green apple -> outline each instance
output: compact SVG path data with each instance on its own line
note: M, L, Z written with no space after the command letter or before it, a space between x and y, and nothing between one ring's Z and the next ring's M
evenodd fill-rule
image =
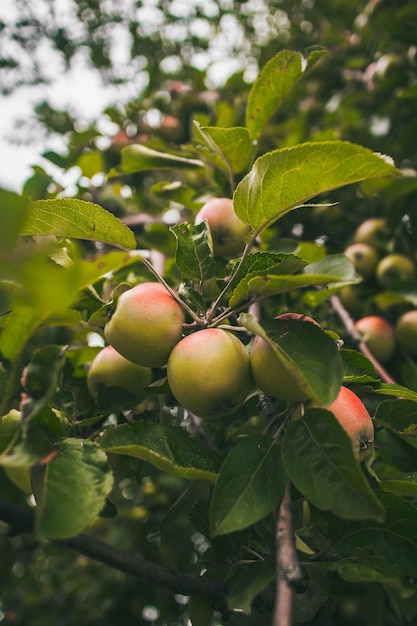
M288 401L302 401L308 399L308 396L303 388L299 384L278 357L269 343L260 336L256 336L253 340L250 351L250 360L252 375L257 387L266 394L272 397ZM319 325L314 319L299 313L286 313L278 316L276 319L299 319L300 323L307 322Z
M134 287L123 293L118 299L115 311L104 329L105 338L119 353L134 363L147 367L162 367L167 363L170 352L182 337L184 318L182 307L162 284L155 282L145 282Z
M397 342L401 348L412 356L417 357L417 308L406 312L398 319L395 330Z
M229 258L239 256L243 250L245 244L245 240L249 231L249 227L240 220L235 213L232 200L228 198L212 198L200 209L195 218L195 224L199 224L206 220L210 229L213 245L213 252L215 256Z
M362 336L368 348L375 358L382 363L389 361L395 352L395 334L393 326L383 318L377 315L370 315L361 318L355 322L355 326Z
M409 257L400 253L392 253L383 257L378 264L376 271L377 278L380 285L385 288L391 288L398 282L415 279L416 274L416 267L414 261Z
M344 253L351 261L356 271L365 278L371 278L375 273L379 259L379 255L375 248L368 244L363 242L358 242L352 244L345 249Z
M96 399L100 391L107 388L116 387L125 389L134 395L138 401L142 400L147 396L143 389L152 383L152 371L150 368L141 366L131 362L120 354L110 345L108 345L98 352L91 364L87 376L87 386L92 397Z
M386 249L386 243L391 233L386 219L382 218L369 218L362 222L357 228L353 236L353 243L365 243L377 249L382 250Z
M347 387L342 385L335 400L325 408L333 413L340 424L350 437L355 455L359 459L363 458L367 450L373 447L374 443L374 425L367 409L359 397Z
M217 328L210 328L197 331L185 337L175 346L170 355L167 366L167 377L170 388L177 401L186 409L201 418L213 418L220 417L233 413L242 406L252 386L248 351L241 341L230 332Z

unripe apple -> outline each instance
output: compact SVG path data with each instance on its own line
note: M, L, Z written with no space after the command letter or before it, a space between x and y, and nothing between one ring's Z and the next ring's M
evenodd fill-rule
M355 322L355 326L362 336L367 346L376 359L382 363L389 361L393 355L395 350L395 334L393 326L382 317L375 315L370 315L362 318Z
M364 277L367 278L371 278L374 274L379 260L379 256L375 248L368 244L362 242L358 242L352 244L345 249L344 253L351 261L356 271Z
M210 328L197 331L185 337L174 347L169 358L167 366L167 377L170 388L177 401L190 412L202 418L215 418L233 413L242 406L252 385L248 352L246 348L236 336L225 330L217 328Z
M108 345L98 352L91 364L87 376L87 386L92 397L96 399L100 391L105 388L114 387L125 389L134 395L138 401L143 400L147 393L143 389L152 383L152 371L150 368L141 366L133 363L121 355L110 345Z
M155 282L145 282L134 287L123 293L118 299L115 312L105 327L104 332L107 341L122 355L134 363L148 367L160 367L166 364L171 351L181 338L184 320L183 310L181 306L162 284Z
M374 426L368 411L363 403L357 395L345 386L341 386L338 394L335 400L325 408L334 414L340 424L350 437L354 451L356 457L360 459L369 448L373 447L374 441Z
M266 394L272 397L288 401L299 401L306 400L308 396L277 356L270 344L260 336L255 336L251 346L250 355L250 363L253 378L257 387ZM317 322L311 318L298 313L286 313L276 317L276 319L300 319L301 321L313 323L319 326Z
M397 253L391 253L382 258L378 264L376 272L378 281L382 287L389 288L393 286L398 282L407 280L414 279L416 274L416 269L414 261L409 257L403 254Z
M387 221L383 218L370 218L360 223L353 236L353 241L356 243L365 243L377 249L384 249L386 242L390 235L390 230Z
M228 258L240 255L243 250L245 243L245 239L249 231L248 226L243 223L237 216L234 210L233 201L228 198L212 198L200 209L195 218L195 225L199 224L207 220L211 233L213 245L213 252L215 256Z
M417 309L413 309L401 315L396 324L396 338L400 347L412 356L417 357Z

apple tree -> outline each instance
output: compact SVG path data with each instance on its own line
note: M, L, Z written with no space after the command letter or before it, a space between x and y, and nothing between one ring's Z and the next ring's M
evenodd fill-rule
M347 231L343 241L328 221L345 188L354 189L362 204L381 196L397 198L415 186L415 178L391 158L353 141L324 138L271 147L271 125L277 124L276 112L330 52L315 47L304 54L284 49L266 62L245 98L235 107L219 99L212 122L196 114L189 141L171 144L149 134L96 153L85 152L84 171L96 173L98 155L106 177L102 187L80 188L75 197L63 197L58 188L38 198L33 179L20 194L1 190L0 377L0 510L2 555L14 573L35 571L43 596L24 595L25 607L36 606L40 617L60 613L64 624L71 603L84 600L84 614L76 612L77 622L109 624L122 617L126 623L241 624L352 624L390 624L417 623L417 471L416 258L408 237L388 220L361 236L356 229L362 221L354 210L340 219ZM356 325L358 318L377 314L391 322L393 349L382 365L367 333ZM6 623L22 623L26 614L4 571L0 572L10 593L0 607ZM377 261L364 272L356 257L343 251L359 241L370 246ZM300 228L314 218L316 231ZM70 592L56 595L61 582Z

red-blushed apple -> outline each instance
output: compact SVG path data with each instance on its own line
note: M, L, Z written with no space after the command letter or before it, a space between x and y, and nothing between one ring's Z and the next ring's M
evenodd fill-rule
M178 402L186 409L201 418L217 418L233 413L242 406L253 384L250 371L248 351L241 341L230 332L217 328L209 328L197 331L185 337L175 346L170 355L167 366L167 378L172 393Z
M184 318L182 307L163 285L157 282L144 282L123 293L118 299L115 311L104 329L105 338L120 354L134 363L147 367L161 367L166 365L170 352L182 337Z
M382 287L389 288L395 286L395 284L401 281L410 280L414 279L416 275L416 267L414 261L409 257L400 253L392 253L383 257L379 262L376 271L377 278L379 283Z
M288 401L302 401L308 399L308 395L293 376L279 359L271 346L266 340L259 336L255 336L252 343L250 351L250 362L253 379L257 387L266 394L272 397ZM301 322L308 322L320 326L317 321L310 317L299 313L285 313L276 317L276 319L297 319Z
M357 228L353 236L353 241L355 242L366 243L377 249L385 249L386 243L390 235L390 229L385 218L369 218L362 222Z
M374 427L373 422L366 407L359 397L347 387L342 385L336 398L326 409L332 412L340 424L350 437L355 455L359 459L363 458L367 450L374 446Z
M376 315L370 315L361 318L355 322L355 326L362 336L368 348L375 358L382 363L389 361L395 352L395 336L394 327L386 320L380 316Z
M212 198L200 209L195 218L195 225L199 224L207 219L211 234L213 246L213 252L215 256L229 258L240 255L243 250L245 243L245 239L249 231L248 226L243 223L237 216L234 210L233 201L229 198Z
M397 321L395 330L397 342L402 349L412 356L417 357L417 309L413 309L402 314Z
M151 384L152 380L152 371L150 368L141 366L131 362L116 351L112 346L108 345L98 352L91 364L87 376L87 386L92 397L96 399L100 391L107 388L116 387L125 389L134 395L138 401L143 400L146 396L144 388Z
M375 248L368 244L363 242L358 242L352 244L345 249L344 253L351 261L356 271L365 278L371 278L375 273L379 259L379 255Z

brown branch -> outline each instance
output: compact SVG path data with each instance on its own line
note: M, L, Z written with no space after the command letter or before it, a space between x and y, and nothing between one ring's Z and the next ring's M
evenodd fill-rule
M273 626L291 626L292 620L293 592L293 583L302 578L302 573L296 552L292 524L291 500L290 493L291 484L288 479L279 509L276 531L277 551L277 589L274 614Z
M330 298L330 302L334 310L341 320L347 332L351 338L356 344L358 348L372 363L381 380L388 383L396 384L396 382L374 356L370 351L363 339L361 333L356 329L355 324L352 318L341 302L339 297L333 294Z

